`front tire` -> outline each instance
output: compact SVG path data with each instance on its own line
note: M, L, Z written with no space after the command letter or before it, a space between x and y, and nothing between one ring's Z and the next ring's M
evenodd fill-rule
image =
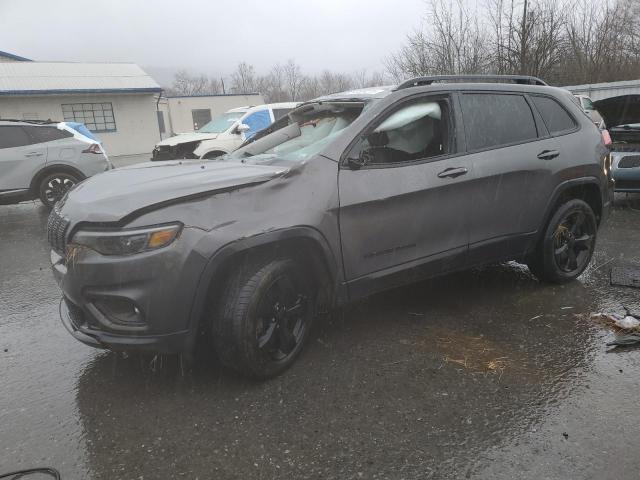
M562 204L553 215L547 225L544 235L532 257L527 263L531 272L540 280L553 283L565 283L575 279L586 269L594 253L597 231L597 222L594 212L586 202L578 199L574 199Z
M78 183L79 179L76 175L65 172L59 172L57 173L47 174L40 182L38 188L38 195L42 203L48 208L52 208L55 203L61 199L68 190Z
M252 262L233 273L226 288L218 299L212 323L213 343L219 358L224 365L252 378L265 379L276 376L291 366L300 352L308 336L314 316L314 292L307 275L303 275L298 265L292 259L278 259L262 262Z

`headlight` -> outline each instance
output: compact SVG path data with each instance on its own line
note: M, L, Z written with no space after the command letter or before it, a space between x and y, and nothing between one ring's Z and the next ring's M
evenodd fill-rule
M178 236L182 228L182 223L171 224L127 230L80 230L72 237L71 244L75 245L84 246L104 255L129 255L157 249L165 247L172 243Z

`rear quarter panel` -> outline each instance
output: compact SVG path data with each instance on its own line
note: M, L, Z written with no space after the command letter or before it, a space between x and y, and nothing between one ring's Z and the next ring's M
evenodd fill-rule
M608 152L599 129L575 104L561 97L557 98L570 112L579 124L579 130L574 132L553 137L560 153L559 158L547 161L550 177L550 182L545 193L545 208L541 208L538 214L538 223L543 229L553 204L564 189L582 183L592 183L598 186L602 195L603 207L607 205L609 201L610 182L604 167Z
M74 138L67 138L45 143L48 149L47 162L47 167L51 167L57 165L62 165L74 168L82 173L85 177L89 177L99 173L104 172L108 164L105 154L82 153L86 149L91 145Z

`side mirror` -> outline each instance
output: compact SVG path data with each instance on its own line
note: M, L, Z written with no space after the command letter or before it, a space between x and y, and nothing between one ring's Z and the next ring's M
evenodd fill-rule
M250 130L250 128L248 125L241 123L236 126L235 131L237 134L241 134L246 132Z
M350 169L353 170L358 170L367 164L366 163L362 158L363 157L356 158L352 157L348 157L347 159L347 163Z
M350 155L347 159L347 163L349 167L353 170L357 170L367 165L372 162L372 157L371 153L367 150L361 150L357 156L358 157Z

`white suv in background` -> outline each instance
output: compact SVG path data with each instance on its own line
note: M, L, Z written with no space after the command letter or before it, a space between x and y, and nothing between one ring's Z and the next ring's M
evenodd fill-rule
M590 119L601 129L605 128L605 124L601 115L595 107L593 102L589 96L578 94L574 95L578 102L580 106Z
M50 207L64 195L68 189L83 179L104 171L113 168L99 141L81 124L62 122L15 120L0 119L0 204L8 204L39 198L45 206Z
M183 158L214 158L234 150L260 130L264 129L299 105L298 101L254 106L241 107L232 109L207 123L195 132L178 134L160 142L154 147L152 160L167 160Z

